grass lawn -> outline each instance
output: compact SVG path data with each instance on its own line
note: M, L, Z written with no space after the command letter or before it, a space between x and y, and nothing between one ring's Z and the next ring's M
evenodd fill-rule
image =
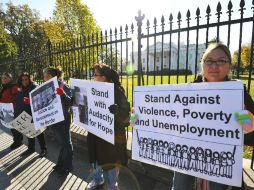
M144 81L144 85L151 85L170 84L177 84L177 76L170 76L172 77L166 76L152 76L144 75L143 77ZM133 76L124 76L121 78L119 79L122 79L121 82L126 91L128 99L131 103L132 105L132 100L133 90L134 86L137 86L138 82L137 74ZM194 75L188 75L187 78L184 76L180 76L178 77L178 81L179 85L181 83L192 82L194 79ZM254 76L252 76L250 91L250 94L254 101ZM246 85L247 88L248 78L246 75L242 75L241 77L240 75L240 80L242 80Z
M187 76L187 78L184 76L179 76L178 79L177 78L177 76L170 76L172 77L166 76L150 76L144 75L144 85L149 85L172 84L177 84L177 80L178 80L178 83L182 83L191 82L194 80L194 75L191 75ZM134 86L137 86L138 80L136 75L134 76L123 76L121 79L122 84L126 91L128 99L132 105L133 90ZM252 147L249 147L245 146L244 149L244 158L249 158L250 160L252 153ZM251 94L253 101L254 99L254 76L252 76L250 91L250 96ZM240 75L240 80L242 80L246 85L247 88L248 78L248 76L244 75L242 75L241 77ZM130 127L129 126L128 131L132 131L132 128Z

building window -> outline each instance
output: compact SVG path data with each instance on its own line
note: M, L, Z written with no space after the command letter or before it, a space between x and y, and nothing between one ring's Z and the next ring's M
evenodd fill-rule
M143 58L143 63L145 63L145 58Z
M156 57L156 62L159 62L159 57Z
M164 59L168 56L164 55Z
M156 70L159 71L159 66L156 66Z

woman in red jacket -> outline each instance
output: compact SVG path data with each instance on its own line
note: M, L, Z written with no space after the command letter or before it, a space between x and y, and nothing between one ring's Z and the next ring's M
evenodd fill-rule
M17 85L12 83L12 75L9 73L6 72L1 75L1 77L2 89L0 93L0 103L13 103L14 108L15 107L16 99L16 95L18 92L18 87ZM13 141L14 141L10 147L12 151L22 145L23 136L21 133L14 129L11 129L11 132L13 136Z

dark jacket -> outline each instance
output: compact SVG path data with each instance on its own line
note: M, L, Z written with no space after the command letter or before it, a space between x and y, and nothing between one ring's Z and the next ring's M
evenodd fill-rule
M115 114L115 121L114 125L115 135L115 146L110 143L90 133L88 133L88 150L90 163L94 163L96 162L100 165L116 163L119 163L126 166L128 158L127 155L127 149L126 145L127 145L126 133L125 128L129 126L130 109L130 105L125 95L121 89L121 88L115 85L114 93L115 95L115 104L117 104L119 108L117 114Z
M60 95L61 99L61 100L63 111L63 112L65 119L70 118L71 112L71 102L72 104L71 97L71 90L67 85L65 82L59 80L58 82L60 89L61 87L64 91L64 93L61 97Z
M253 114L254 114L254 103L251 97L247 91L245 85L244 87L244 101L245 109L249 111ZM254 146L254 131L250 133L244 135L244 144L246 145L250 145ZM193 83L198 83L203 82L203 78L200 74ZM226 76L225 81L232 81L227 77Z
M16 95L18 92L18 86L15 84L10 83L8 84L2 85L2 90L0 92L0 103L13 103L15 107L16 99Z
M64 93L61 97L60 95L62 108L63 110L64 120L60 122L56 123L50 126L53 127L68 127L70 132L71 116L71 91L70 89L64 81L58 80L59 87L63 89L64 91Z
M25 87L21 86L20 91L17 93L16 98L16 105L14 111L14 116L15 118L19 116L23 111L25 111L29 114L32 115L31 110L31 105L29 104L24 104L24 97L25 97L29 98L29 94L32 90L36 88L37 85L35 83L31 83L28 87Z

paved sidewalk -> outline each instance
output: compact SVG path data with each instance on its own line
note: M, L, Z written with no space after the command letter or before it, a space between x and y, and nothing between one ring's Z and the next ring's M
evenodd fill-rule
M27 149L27 145L23 145L16 150L10 151L9 147L13 141L8 129L0 128L0 177L0 190L35 190L40 189L44 190L71 189L85 189L87 182L86 182L89 178L88 171L89 167L88 162L87 152L74 149L73 171L66 177L60 177L51 169L56 163L59 151L58 148L58 144L50 137L46 137L46 141L48 149L48 155L44 158L39 158L39 154L40 150L36 139L36 152L27 157L21 157L21 154ZM125 168L121 170L119 175L120 181L120 189L131 190L139 189L138 184L142 185L142 190L153 189L156 184L154 180L145 179L142 175L137 174L136 176L129 170ZM27 142L26 138L22 141L26 144ZM168 188L164 188L160 190L167 189Z
M39 154L36 152L27 157L22 157L20 156L27 148L26 144L13 151L9 151L9 147L12 142L12 138L9 134L9 130L4 128L0 128L0 190L35 190L40 189L44 190L71 189L85 189L87 183L87 179L89 179L88 172L88 161L87 152L74 148L74 161L73 159L74 169L67 177L58 177L56 173L52 169L56 162L59 150L56 142L50 137L46 137L46 141L48 146L48 155L44 158L39 158ZM136 187L139 185L141 190L170 190L170 184L164 180L169 178L169 172L151 169L153 167L149 165L148 166L140 165L140 168L134 165L136 171L134 175L129 169L124 169L120 171L120 190L135 190L140 188ZM250 168L249 160L244 160L245 168L245 181L247 182L248 190L254 190L254 172ZM163 177L165 179L157 180L153 177L148 175L144 175L148 169L154 170L154 175ZM39 152L38 142L36 142L36 150ZM26 137L23 142L27 143Z
M86 161L86 153L80 153L74 152L74 171L65 178L59 178L55 172L53 172L52 168L55 164L57 159L58 153L58 147L56 143L52 139L46 138L46 140L48 147L48 155L44 158L39 158L39 154L36 152L31 155L27 157L23 157L19 156L27 149L27 146L23 145L14 151L10 151L8 147L9 147L12 142L11 136L7 133L8 131L3 132L0 128L0 137L1 141L0 148L0 190L5 189L21 190L30 189L43 189L47 190L62 189L85 189L86 184L87 184L85 180L88 175L88 165ZM36 148L36 150L39 152L38 142ZM22 141L27 142L26 138Z

